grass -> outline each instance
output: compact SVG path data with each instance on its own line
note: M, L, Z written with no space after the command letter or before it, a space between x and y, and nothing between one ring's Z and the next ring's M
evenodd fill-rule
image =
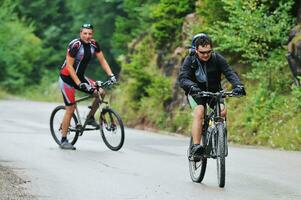
M58 82L53 82L55 83L47 84L47 87L44 86L46 85L39 85L33 86L22 92L20 95L21 96L24 98L35 101L39 101L56 102L62 102L63 100L62 95L59 88Z
M0 99L9 99L16 98L14 95L10 94L4 89L0 87Z
M280 94L272 93L270 96L261 94L257 85L248 86L249 94L247 97L236 99L231 99L228 104L229 134L229 139L235 143L252 145L256 145L288 150L301 150L301 125L300 121L301 117L297 102L300 101L293 93L285 94Z

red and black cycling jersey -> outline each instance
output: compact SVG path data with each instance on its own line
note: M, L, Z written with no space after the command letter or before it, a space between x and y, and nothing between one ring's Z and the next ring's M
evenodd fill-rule
M90 61L96 53L100 52L101 50L99 44L94 40L88 43L86 43L79 39L74 39L69 43L67 51L67 54L71 57L75 59L73 66L74 69L78 77L82 82L85 78L84 74L87 67ZM65 82L73 86L75 86L76 85L74 81L73 81L67 68L67 61L65 60L63 65L62 66L60 71L60 75Z

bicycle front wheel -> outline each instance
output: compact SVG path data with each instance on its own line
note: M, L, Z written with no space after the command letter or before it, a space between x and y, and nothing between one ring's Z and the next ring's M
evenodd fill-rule
M124 126L122 121L121 118L118 113L110 108L104 108L101 113L100 118L100 129L102 137L104 142L108 148L114 151L118 151L123 146L124 142Z
M202 182L203 179L205 174L207 163L207 158L204 157L198 162L188 159L189 163L189 168L190 176L193 182L197 182L198 183ZM188 156L191 155L191 147L193 143L192 137L191 136L190 143L188 151ZM204 144L204 137L202 137L202 144Z
M61 134L62 127L62 123L65 112L65 106L58 106L52 111L50 119L50 128L51 134L53 138L58 145L61 145L61 143L60 139L62 135ZM78 122L77 118L74 113L70 122L70 126L69 126L67 138L72 145L74 145L76 142L78 138L79 134L76 128Z
M224 187L225 185L225 146L226 148L225 141L225 135L224 128L222 123L218 123L220 124L217 124L217 174L219 187Z

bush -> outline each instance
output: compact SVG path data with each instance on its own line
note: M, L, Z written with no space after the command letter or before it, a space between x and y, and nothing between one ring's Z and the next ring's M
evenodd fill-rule
M180 36L182 24L186 15L194 11L195 5L195 0L161 0L159 4L155 7L151 13L151 18L155 21L152 25L151 32L156 44L156 49L167 49L171 47L171 45L175 45L180 44L181 39Z
M41 40L33 34L34 29L33 25L29 26L22 21L18 19L16 15L13 12L15 6L16 5L7 0L0 6L0 18L1 22L0 31L0 44L1 42L0 51L0 61L1 65L0 72L0 84L10 92L16 92L23 89L26 85L30 85L35 84L39 81L41 77L40 75L43 68L40 64L40 60L44 53Z

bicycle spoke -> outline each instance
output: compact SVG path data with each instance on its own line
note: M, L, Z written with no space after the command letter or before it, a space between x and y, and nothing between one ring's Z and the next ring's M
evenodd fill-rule
M62 122L65 111L65 107L63 106L58 106L58 107L54 109L51 115L50 122L50 127L51 133L56 143L60 145L61 134L62 128ZM75 127L76 127L77 121L77 119L74 114L71 120L67 135L69 141L73 144L77 141L78 135L78 134ZM70 131L72 129L75 131Z
M111 109L107 108L101 114L100 121L101 127L100 131L103 139L105 143L111 150L115 150L115 151L119 150L122 146L124 141L124 129L122 121L120 117L116 112Z

